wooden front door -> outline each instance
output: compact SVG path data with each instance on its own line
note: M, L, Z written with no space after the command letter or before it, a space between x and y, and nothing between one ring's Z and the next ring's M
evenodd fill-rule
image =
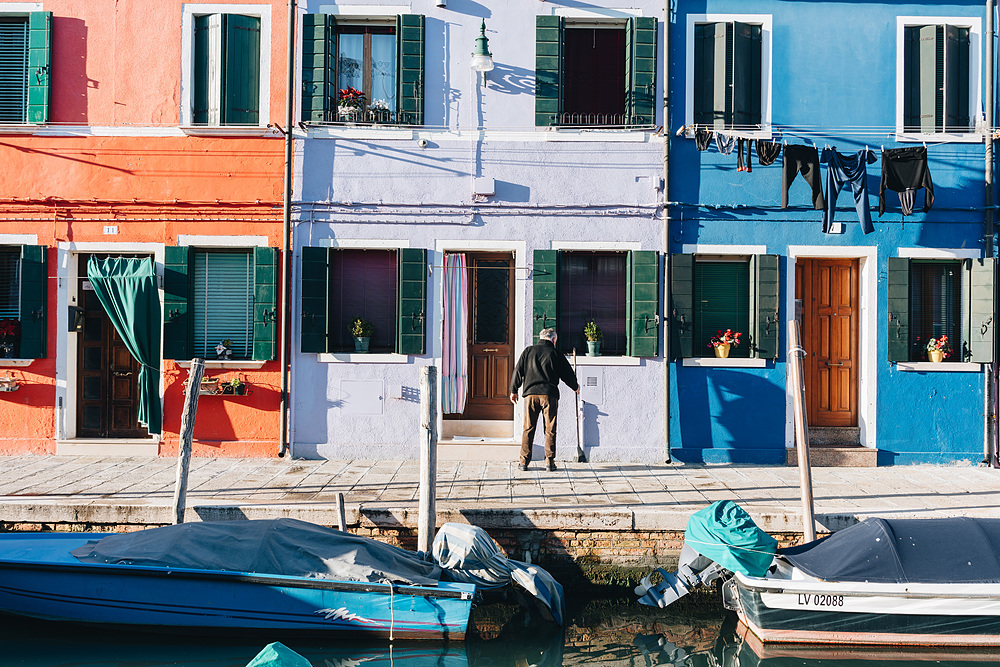
M471 254L467 255L469 275L469 316L468 320L469 388L463 419L488 420L513 420L513 406L510 402L508 389L513 366L513 279L514 261L510 254Z
M148 431L138 424L138 378L139 364L131 355L103 308L85 275L88 255L80 255L80 276L78 288L79 304L84 310L83 331L78 334L78 371L77 438L125 438L148 437Z
M811 259L798 261L796 267L796 298L801 300L801 326L803 346L807 353L804 363L808 419L811 426L845 427L858 425L858 357L859 307L859 264L857 259Z

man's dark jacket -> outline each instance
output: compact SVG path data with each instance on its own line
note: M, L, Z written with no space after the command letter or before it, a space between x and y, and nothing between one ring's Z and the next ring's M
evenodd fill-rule
M528 347L522 352L510 382L510 393L514 395L523 384L523 395L545 395L558 399L559 395L558 383L560 379L575 391L579 386L573 369L565 356L555 348L552 342L544 339L536 344Z

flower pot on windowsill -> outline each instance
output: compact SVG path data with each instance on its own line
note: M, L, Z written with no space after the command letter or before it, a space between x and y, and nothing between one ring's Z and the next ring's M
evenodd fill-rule
M219 386L220 378L203 378L199 386L199 395L214 395L223 393ZM184 389L186 393L189 382L186 379L183 384Z
M0 377L0 392L11 392L19 390L19 385L16 379L12 377L8 376L6 377Z
M0 358L15 358L15 343L12 341L4 341L0 343Z
M370 337L354 337L355 345L355 352L362 353L368 353L369 349Z
M601 341L593 341L587 340L587 357L595 357L600 356Z
M927 353L928 359L930 362L937 363L941 363L944 359L944 350L929 350Z
M338 106L338 117L341 122L354 122L358 120L357 116L360 110L358 107L344 106Z
M730 350L731 346L728 342L724 344L716 345L714 347L715 357L724 359L729 357Z

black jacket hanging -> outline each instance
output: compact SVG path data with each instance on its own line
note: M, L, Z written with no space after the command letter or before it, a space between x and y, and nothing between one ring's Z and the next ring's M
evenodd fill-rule
M903 216L912 215L916 189L925 188L924 205L924 213L931 209L934 199L933 185L927 159L927 151L925 146L890 149L882 151L882 173L879 197L879 217L885 212L885 193L887 189L896 191L899 196Z

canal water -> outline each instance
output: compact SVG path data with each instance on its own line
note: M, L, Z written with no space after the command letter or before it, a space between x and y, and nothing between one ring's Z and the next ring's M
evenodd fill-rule
M446 643L365 643L285 638L281 641L319 667L528 667L595 666L650 667L656 665L683 667L942 667L1000 663L1000 654L983 651L931 652L862 649L764 650L736 625L733 618L714 608L684 606L666 611L642 607L632 599L603 599L570 603L568 625L562 630L532 620L513 607L494 605L477 608L474 614L475 632L467 641ZM244 667L273 637L194 637L94 630L0 616L0 667L152 667L189 665L193 667Z

